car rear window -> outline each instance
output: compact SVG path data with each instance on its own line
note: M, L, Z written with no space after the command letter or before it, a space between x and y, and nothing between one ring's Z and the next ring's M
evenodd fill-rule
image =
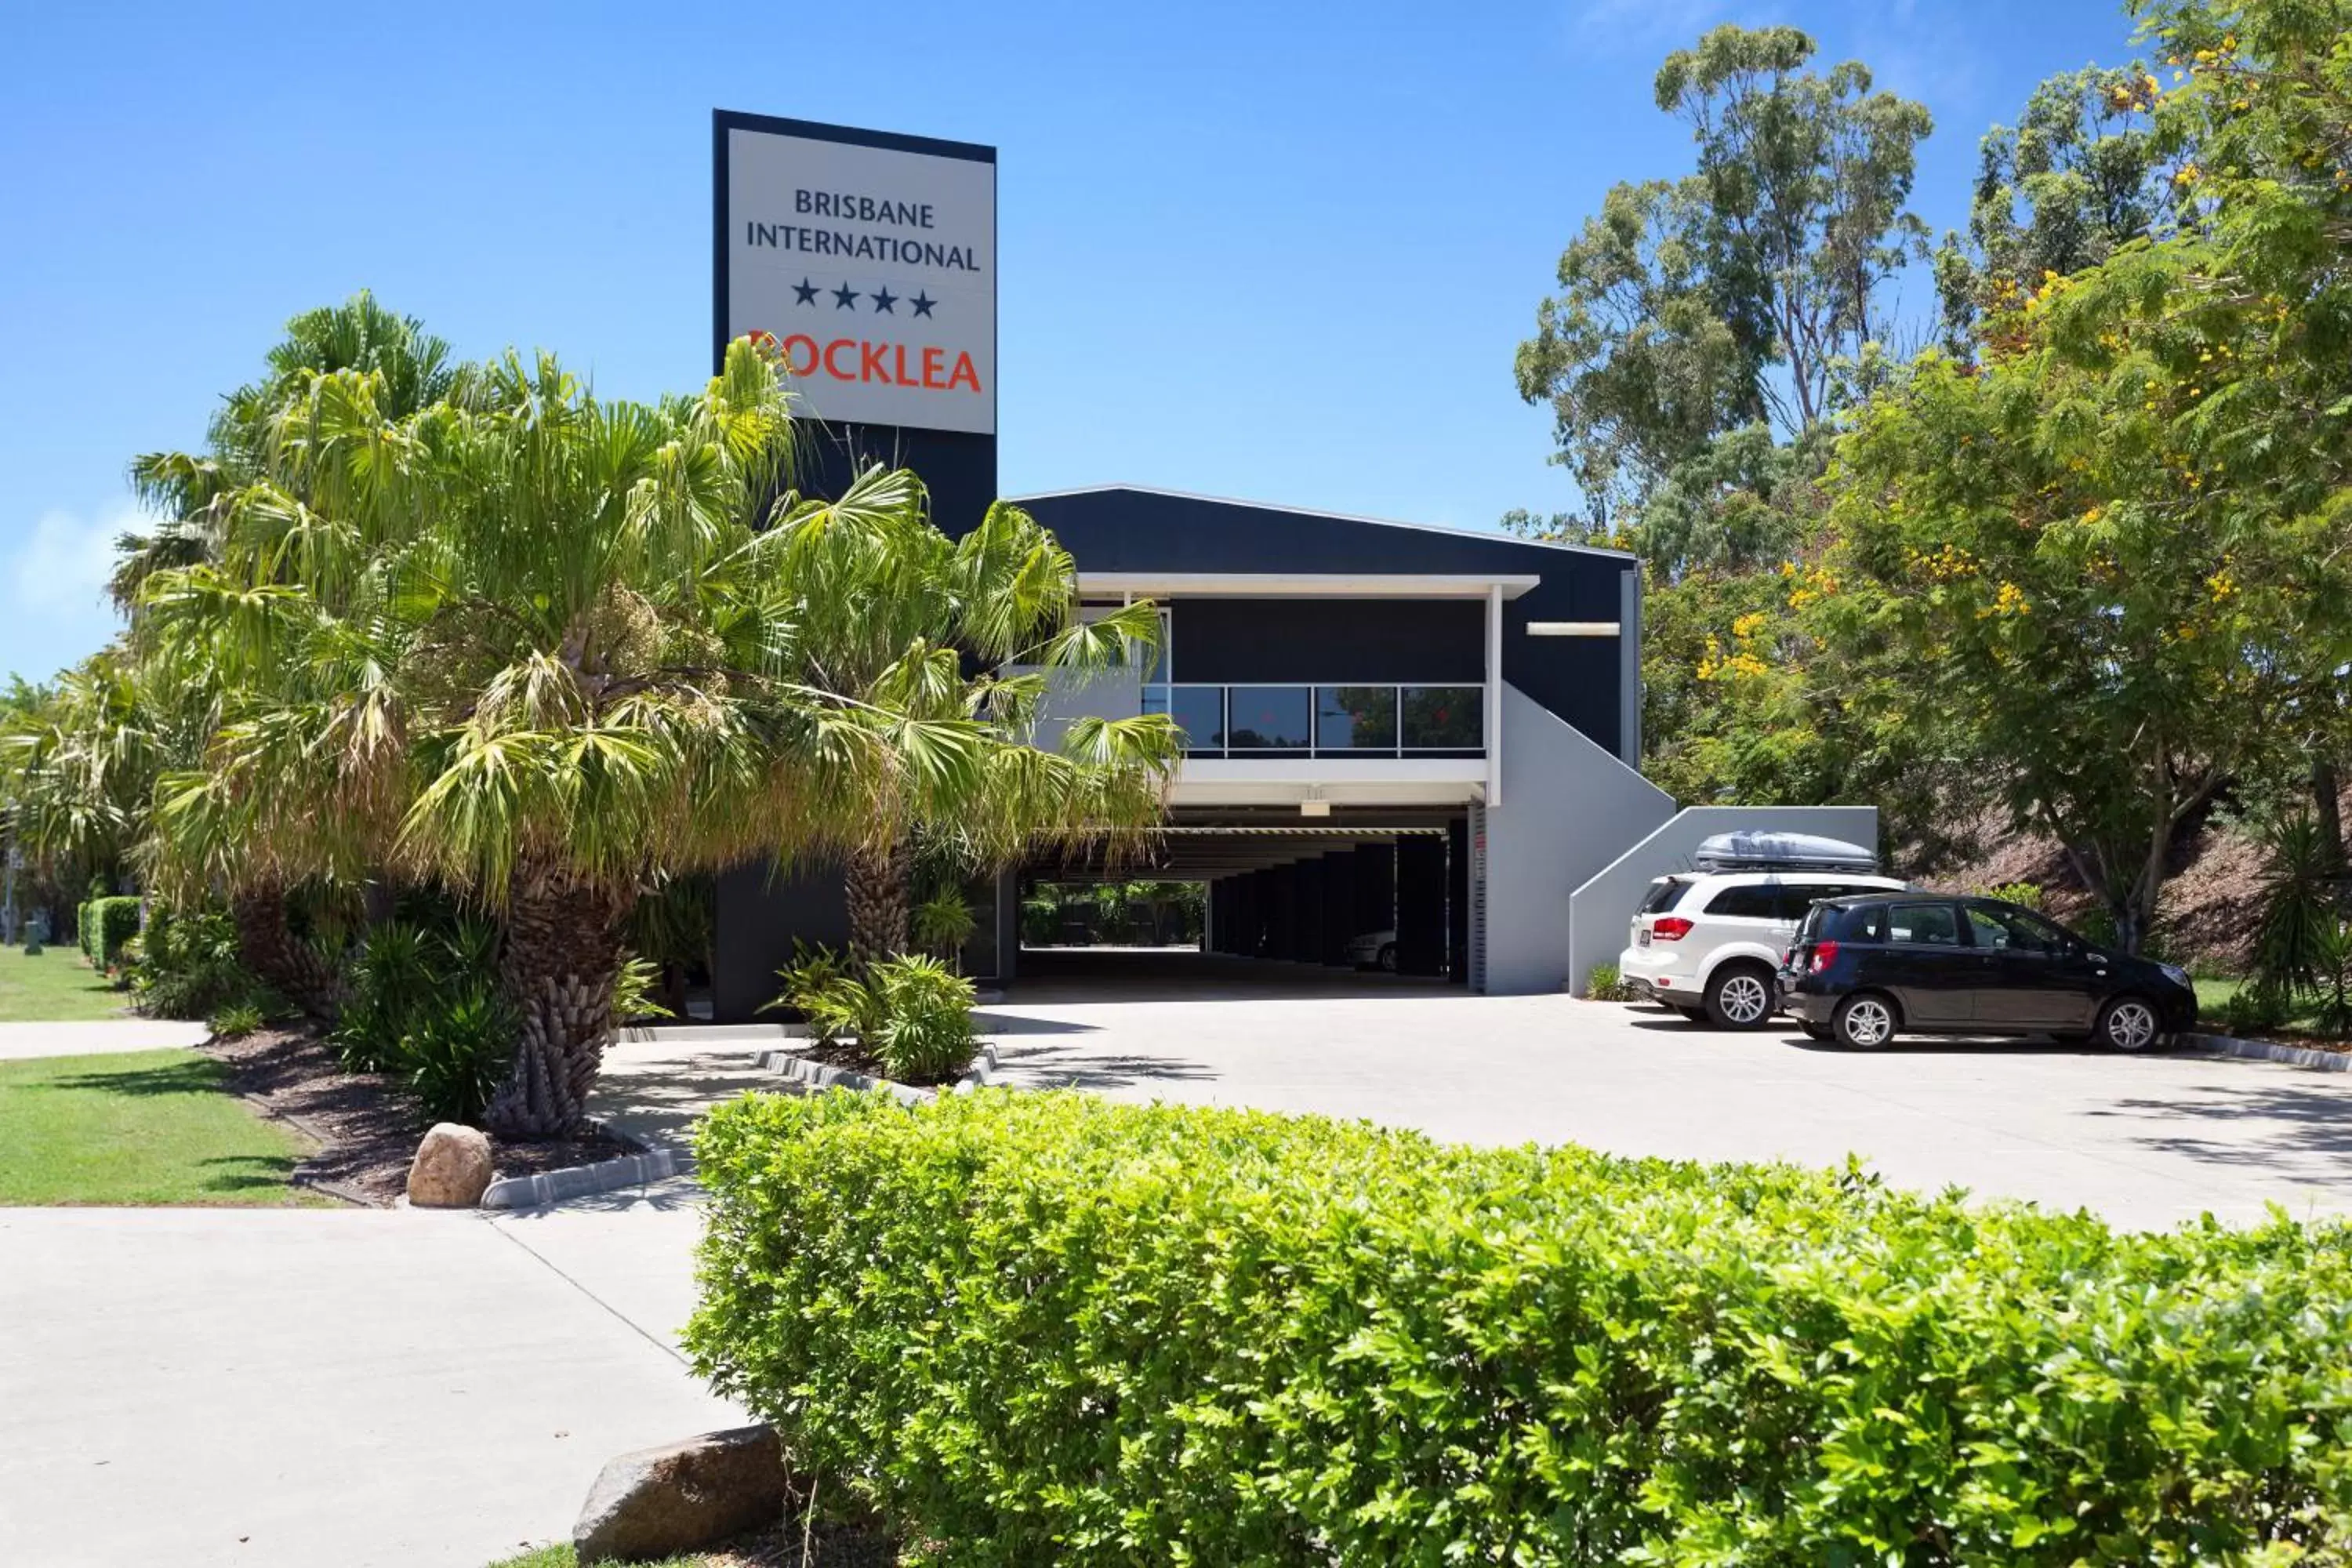
M1672 908L1688 883L1673 878L1663 878L1652 883L1637 912L1644 915L1663 912Z

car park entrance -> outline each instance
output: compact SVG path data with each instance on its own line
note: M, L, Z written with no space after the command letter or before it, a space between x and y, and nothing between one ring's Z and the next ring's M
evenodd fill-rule
M1456 985L1467 982L1470 906L1467 817L1437 810L1340 810L1318 822L1303 825L1297 813L1239 810L1180 814L1143 858L1115 861L1088 854L1032 863L1017 879L1023 915L1020 946L1005 977L1010 995L1097 988L1106 996L1176 989L1200 994L1349 994L1386 984ZM1127 885L1186 884L1200 888L1199 933L1180 942L1102 940L1075 922L1054 919L1048 902L1087 882Z

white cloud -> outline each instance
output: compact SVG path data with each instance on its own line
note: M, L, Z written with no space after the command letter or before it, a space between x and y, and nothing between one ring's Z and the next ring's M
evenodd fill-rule
M7 565L13 607L22 614L48 620L79 621L102 605L106 584L114 563L114 542L121 533L142 527L144 521L135 510L125 508L105 516L88 520L62 510L44 512L9 554Z
M0 567L7 575L0 592L0 680L9 673L43 680L102 647L121 626L104 590L114 560L113 541L121 531L142 526L142 515L128 504L84 514L59 510L45 512L29 528L0 529Z

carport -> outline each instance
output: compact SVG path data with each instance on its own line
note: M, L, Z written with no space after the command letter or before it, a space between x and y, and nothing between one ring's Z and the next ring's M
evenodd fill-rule
M1197 952L1024 947L1007 967L1015 995L1048 987L1057 995L1232 994L1331 994L1463 982L1467 973L1467 819L1438 810L1338 807L1323 821L1303 826L1295 808L1182 812L1159 834L1146 856L1110 863L1090 855L1033 862L1021 872L1021 885L1113 878L1199 882L1207 888L1205 937ZM1393 973L1359 973L1349 953L1357 937L1391 932Z

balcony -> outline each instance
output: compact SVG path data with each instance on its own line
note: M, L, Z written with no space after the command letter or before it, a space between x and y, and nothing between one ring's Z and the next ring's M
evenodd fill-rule
M1188 737L1187 756L1201 759L1477 759L1486 756L1486 688L1478 684L1396 685L1162 684L1142 687L1142 711L1169 713Z

